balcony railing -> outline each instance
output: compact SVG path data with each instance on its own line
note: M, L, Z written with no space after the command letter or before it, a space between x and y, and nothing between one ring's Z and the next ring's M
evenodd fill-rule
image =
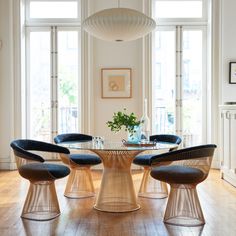
M158 134L175 134L175 124L174 115L168 112L165 106L157 107L155 107L155 126L153 132L153 133ZM187 147L195 145L200 144L200 138L199 134L195 134L189 130L183 130L181 135L182 139L182 145L183 147Z

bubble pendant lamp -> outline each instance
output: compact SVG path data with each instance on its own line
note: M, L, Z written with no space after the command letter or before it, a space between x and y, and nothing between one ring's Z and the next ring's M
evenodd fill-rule
M120 8L119 5L120 5L118 0L118 8L112 8L103 10L93 14L84 20L82 25L84 30L95 37L103 40L120 42L121 41L128 41L137 39L142 37L151 32L156 26L156 22L151 18L147 16L141 12L131 9L127 8Z

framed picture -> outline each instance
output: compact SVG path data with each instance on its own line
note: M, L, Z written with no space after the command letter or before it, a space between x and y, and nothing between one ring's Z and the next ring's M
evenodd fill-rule
M131 72L131 68L103 68L101 71L101 78L102 94L102 98L131 98L132 96L132 89Z
M232 84L236 84L236 62L230 62L230 64L229 68L230 66L229 71L229 83Z

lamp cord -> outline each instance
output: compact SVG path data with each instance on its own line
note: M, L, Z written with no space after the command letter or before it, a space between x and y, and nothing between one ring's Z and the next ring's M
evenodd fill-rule
M118 8L120 8L120 0L118 0Z

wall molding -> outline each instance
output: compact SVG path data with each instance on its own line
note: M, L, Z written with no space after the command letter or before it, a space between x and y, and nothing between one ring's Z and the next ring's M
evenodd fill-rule
M211 109L212 117L211 122L208 123L211 125L211 142L218 144L218 148L216 149L212 165L213 168L220 168L220 150L219 152L220 146L220 118L219 105L222 101L221 97L222 97L221 87L222 67L221 69L222 61L222 34L221 36L222 28L222 14L221 10L222 10L221 0L214 0L216 1L211 0L212 8L212 17L211 15L212 25L211 40L212 44L211 49L212 49L211 53L212 61L211 73L212 77L211 76L212 84L212 98Z
M142 42L142 95L141 97L143 102L145 98L147 98L148 104L148 114L151 123L152 124L152 119L151 113L152 109L152 33L149 33L147 36L143 37ZM147 16L152 17L152 0L143 0L143 11ZM142 101L142 114L144 111L144 104ZM152 129L152 125L151 124L151 130Z
M81 54L82 52L81 60L81 102L82 100L81 107L81 114L83 114L81 117L81 132L91 134L94 130L94 101L93 96L94 92L93 73L93 38L87 33L83 30L82 23L85 18L89 16L92 10L91 1L81 0Z
M20 12L21 0L9 0L8 18L9 24L9 39L13 39L9 41L9 65L8 78L11 98L9 103L10 111L10 126L8 140L9 143L17 137L20 137L21 133L21 66L20 61L21 51L21 41ZM8 157L0 158L0 169L9 170L16 169L16 165L14 155L9 145L9 152Z

